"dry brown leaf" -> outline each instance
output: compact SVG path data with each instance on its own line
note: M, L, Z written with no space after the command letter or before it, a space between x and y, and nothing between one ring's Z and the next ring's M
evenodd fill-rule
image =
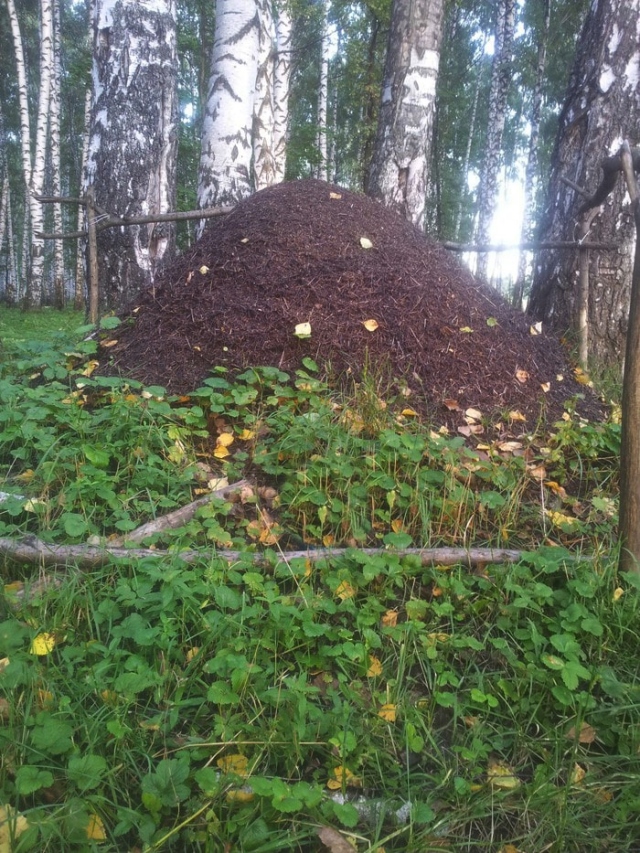
M474 425L460 426L458 428L458 432L466 437L468 437L472 435L481 434L484 432L484 427L478 423Z
M330 199L334 200L338 200L342 198L342 194L334 192L330 192L329 197Z
M465 414L465 419L468 425L470 424L481 421L483 416L481 412L477 409L471 407L466 409Z
M583 721L580 726L579 730L577 732L575 726L573 726L568 730L566 735L568 739L575 740L577 735L578 743L586 744L590 744L595 741L597 734L595 729L587 723Z
M529 374L525 369L517 368L515 372L515 376L517 380L522 384L526 383L529 378Z
M513 410L509 412L509 420L513 422L526 422L526 416L518 410Z
M395 627L397 623L398 617L398 610L387 610L381 619L381 623L383 627Z
M456 400L452 399L445 399L442 404L450 411L457 411L461 408L459 404Z
M348 841L340 832L333 828L328 826L324 826L319 829L317 833L320 840L331 853L354 853L355 848Z

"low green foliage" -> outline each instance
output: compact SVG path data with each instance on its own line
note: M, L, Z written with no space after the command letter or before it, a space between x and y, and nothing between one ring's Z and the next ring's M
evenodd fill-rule
M419 422L404 400L383 404L371 387L357 388L352 399L334 399L309 358L294 378L273 368L247 371L234 379L219 369L187 398L168 398L163 390L96 375L91 341L23 348L0 377L0 477L5 497L0 506L0 538L29 535L57 544L106 541L190 501L217 478L258 480L239 502L213 500L179 529L156 533L144 543L170 552L166 556L114 560L104 569L83 573L71 568L38 579L7 564L0 614L0 799L0 821L15 837L15 851L126 850L318 850L317 827L330 826L351 838L359 851L493 850L626 851L635 848L640 800L640 724L638 580L616 576L614 545L617 424L584 424L570 412L547 437L489 432L479 448ZM522 560L514 565L431 567L397 549L413 546L484 545L522 547ZM335 545L348 546L341 558L287 557L281 549ZM188 566L179 556L182 548L202 547L202 560ZM215 551L219 546L239 551L232 561ZM255 550L264 550L265 565L255 564Z

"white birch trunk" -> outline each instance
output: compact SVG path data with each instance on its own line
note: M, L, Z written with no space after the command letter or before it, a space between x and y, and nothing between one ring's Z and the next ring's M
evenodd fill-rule
M82 242L78 241L76 252L74 297L74 310L83 311L86 303L85 292L86 269L85 264L85 250ZM83 196L87 188L87 170L90 134L90 125L92 102L92 92L89 88L86 93L85 100L83 143L81 162L80 181L80 190L79 195ZM85 207L78 205L77 230L82 231L85 227Z
M61 45L59 0L53 0L53 65L51 83L50 112L50 146L52 173L52 194L59 197L62 193L61 188L60 119L60 102L61 68L60 55ZM53 294L55 307L63 309L65 302L65 277L63 243L61 239L53 241ZM62 205L58 202L53 204L54 231L62 234L63 228Z
M274 139L274 83L275 61L275 27L271 0L257 0L259 24L258 56L254 108L253 141L254 184L256 191L275 183L275 166L273 145Z
M273 109L274 113L273 136L273 147L275 178L276 183L284 180L285 175L289 117L289 101L291 70L292 18L281 0L277 5L276 37L277 41L277 53L274 82L274 96Z
M113 215L138 216L171 212L175 206L175 167L177 143L177 97L176 0L94 0L94 51L93 74L94 97L87 173L89 185L93 185L98 206ZM142 289L152 285L157 273L173 250L175 230L173 223L151 224L101 230L98 236L98 274L101 288L100 305L102 310L120 309Z
M322 40L321 60L317 104L317 125L318 129L317 142L319 161L317 173L318 179L328 181L328 156L327 133L328 99L328 84L330 51L329 30L329 9L328 1L325 5L325 11Z
M2 251L5 239L5 235L7 230L7 212L9 196L9 185L8 174L5 174L2 185L2 191L0 197L0 256L2 255ZM7 279L7 284L5 288L5 299L10 305L8 292L9 288Z
M374 155L369 176L368 193L403 215L417 226L423 229L433 132L436 90L443 25L443 0L395 0L386 58L381 101Z
M198 208L233 205L252 193L253 117L259 41L259 21L256 0L217 0L215 33L208 95L204 113L197 199Z
M8 256L9 261L8 266L8 274L6 296L8 303L11 305L17 304L19 300L19 282L14 239L10 187L7 196L7 234Z
M44 240L35 237L34 232L43 228L43 206L34 196L42 192L48 123L48 114L51 73L53 26L51 0L41 0L40 54L40 87L36 127L35 153L32 159L31 150L31 128L26 68L21 33L14 0L6 0L11 26L16 60L21 132L21 146L25 191L25 227L23 235L23 272L26 276L27 286L27 303L29 307L39 307L42 301L44 258Z

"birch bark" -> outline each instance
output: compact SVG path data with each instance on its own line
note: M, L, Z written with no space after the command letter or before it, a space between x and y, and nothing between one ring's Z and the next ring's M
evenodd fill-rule
M94 0L93 33L93 104L87 174L88 184L94 186L96 203L101 209L118 216L139 216L170 212L175 209L175 179L177 136L177 97L176 0ZM120 309L142 289L153 285L156 275L173 252L175 232L173 222L104 229L98 236L98 251L101 310Z
M539 234L541 241L574 240L584 198L565 182L563 177L592 193L600 182L600 161L609 154L617 153L624 139L636 140L640 111L640 0L611 0L605 3L592 0L578 44L566 98L560 117L545 208ZM620 250L589 252L588 336L591 357L604 364L619 365L623 358L628 319L635 233L633 218L624 207L625 185L619 180L617 187L607 198L590 227L588 240L620 243ZM577 253L550 250L536 256L528 310L534 319L542 320L561 331L578 330L580 309Z
M289 100L291 73L292 18L285 4L282 0L276 6L277 15L276 22L276 38L277 52L274 76L273 121L273 151L275 175L274 182L282 182L285 176L289 115Z
M276 32L271 0L256 0L259 20L258 39L257 68L255 90L253 133L254 188L259 191L275 182L274 135L274 93L275 47Z
M387 51L375 148L369 176L367 192L399 212L419 227L423 228L433 131L436 90L443 25L443 0L394 0L391 27Z
M330 51L331 47L329 35L329 5L325 3L322 37L321 59L317 101L317 143L319 159L317 174L319 180L328 181L328 155L327 132L328 101L329 67Z
M214 43L207 101L204 113L197 199L198 208L233 205L253 192L252 168L254 104L259 41L259 20L256 0L217 0Z
M60 7L59 0L53 0L52 6L53 18L53 40L52 45L53 55L49 113L50 131L51 185L52 195L58 197L62 195L61 179L60 120L61 70L61 55ZM53 297L55 307L62 309L65 303L65 277L63 244L61 239L53 240ZM57 202L52 205L53 209L54 231L61 234L63 230L62 204Z

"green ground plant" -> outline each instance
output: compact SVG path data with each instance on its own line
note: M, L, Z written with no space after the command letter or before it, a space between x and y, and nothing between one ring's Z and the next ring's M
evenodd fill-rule
M310 358L293 377L273 368L252 369L237 377L215 370L188 399L95 374L96 339L75 337L16 347L0 373L0 540L35 536L51 544L105 543L191 500L222 479L253 482L240 501L213 500L179 529L160 531L144 542L164 555L113 560L103 568L83 572L72 565L45 572L6 562L0 614L0 848L19 851L313 851L321 849L318 829L333 831L360 851L629 851L640 843L640 694L637 578L616 575L615 540L618 424L586 424L570 411L546 436L491 426L475 446L415 417L408 400L382 401L374 382L356 387L351 396L332 395ZM523 557L514 564L431 566L401 549L438 545L518 547ZM317 559L319 549L344 546L344 556ZM203 558L187 565L180 551L196 547ZM288 557L291 548L314 556ZM220 549L238 551L231 560Z

